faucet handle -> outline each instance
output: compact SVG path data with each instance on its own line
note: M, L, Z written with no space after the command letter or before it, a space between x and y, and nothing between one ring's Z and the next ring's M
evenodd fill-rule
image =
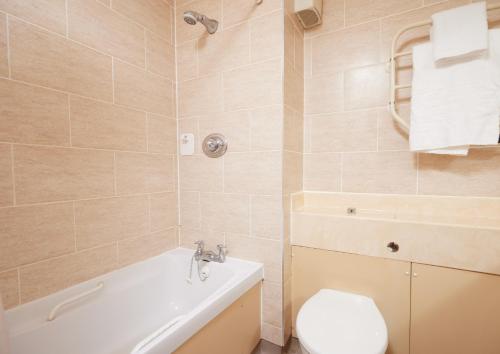
M218 244L217 247L219 257L224 263L227 252L227 247L222 244Z
M197 251L202 251L204 248L204 242L203 240L199 240L193 243L197 245Z

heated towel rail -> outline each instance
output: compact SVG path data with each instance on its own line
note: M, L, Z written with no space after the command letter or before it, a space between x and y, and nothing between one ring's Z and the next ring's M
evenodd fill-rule
M401 57L412 55L412 50L401 52L397 52L396 46L401 35L409 30L421 27L432 25L432 20L427 20L425 21L417 22L404 27L397 32L393 38L391 47L390 68L390 98L389 107L394 120L407 132L409 131L409 126L407 122L401 118L396 107L396 98L398 90L408 88L412 88L410 84L401 85L397 83L397 59ZM500 9L500 4L496 4L487 6L488 11Z

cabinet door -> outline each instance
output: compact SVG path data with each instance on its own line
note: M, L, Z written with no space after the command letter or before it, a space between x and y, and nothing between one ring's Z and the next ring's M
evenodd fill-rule
M298 312L305 301L323 288L327 288L350 292L372 297L383 316L388 327L389 341L389 346L386 354L409 354L410 294L410 263L393 260L294 246L292 250L292 307L294 327Z
M410 339L411 354L500 354L500 276L491 275L427 265L413 264L412 269L411 330Z

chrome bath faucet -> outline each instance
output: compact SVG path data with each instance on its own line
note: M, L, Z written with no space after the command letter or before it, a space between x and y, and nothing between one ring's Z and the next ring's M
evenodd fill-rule
M211 251L207 251L204 249L205 245L203 239L195 242L197 248L194 255L194 259L197 261L202 261L213 262L224 263L226 259L226 246L219 244L217 247L218 253Z

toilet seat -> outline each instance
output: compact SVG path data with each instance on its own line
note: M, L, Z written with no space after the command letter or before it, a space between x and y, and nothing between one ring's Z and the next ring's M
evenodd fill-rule
M368 297L345 292L328 289L322 289L304 303L297 316L296 329L300 344L311 354L384 354L387 348L388 342L387 328L383 317L372 299Z

